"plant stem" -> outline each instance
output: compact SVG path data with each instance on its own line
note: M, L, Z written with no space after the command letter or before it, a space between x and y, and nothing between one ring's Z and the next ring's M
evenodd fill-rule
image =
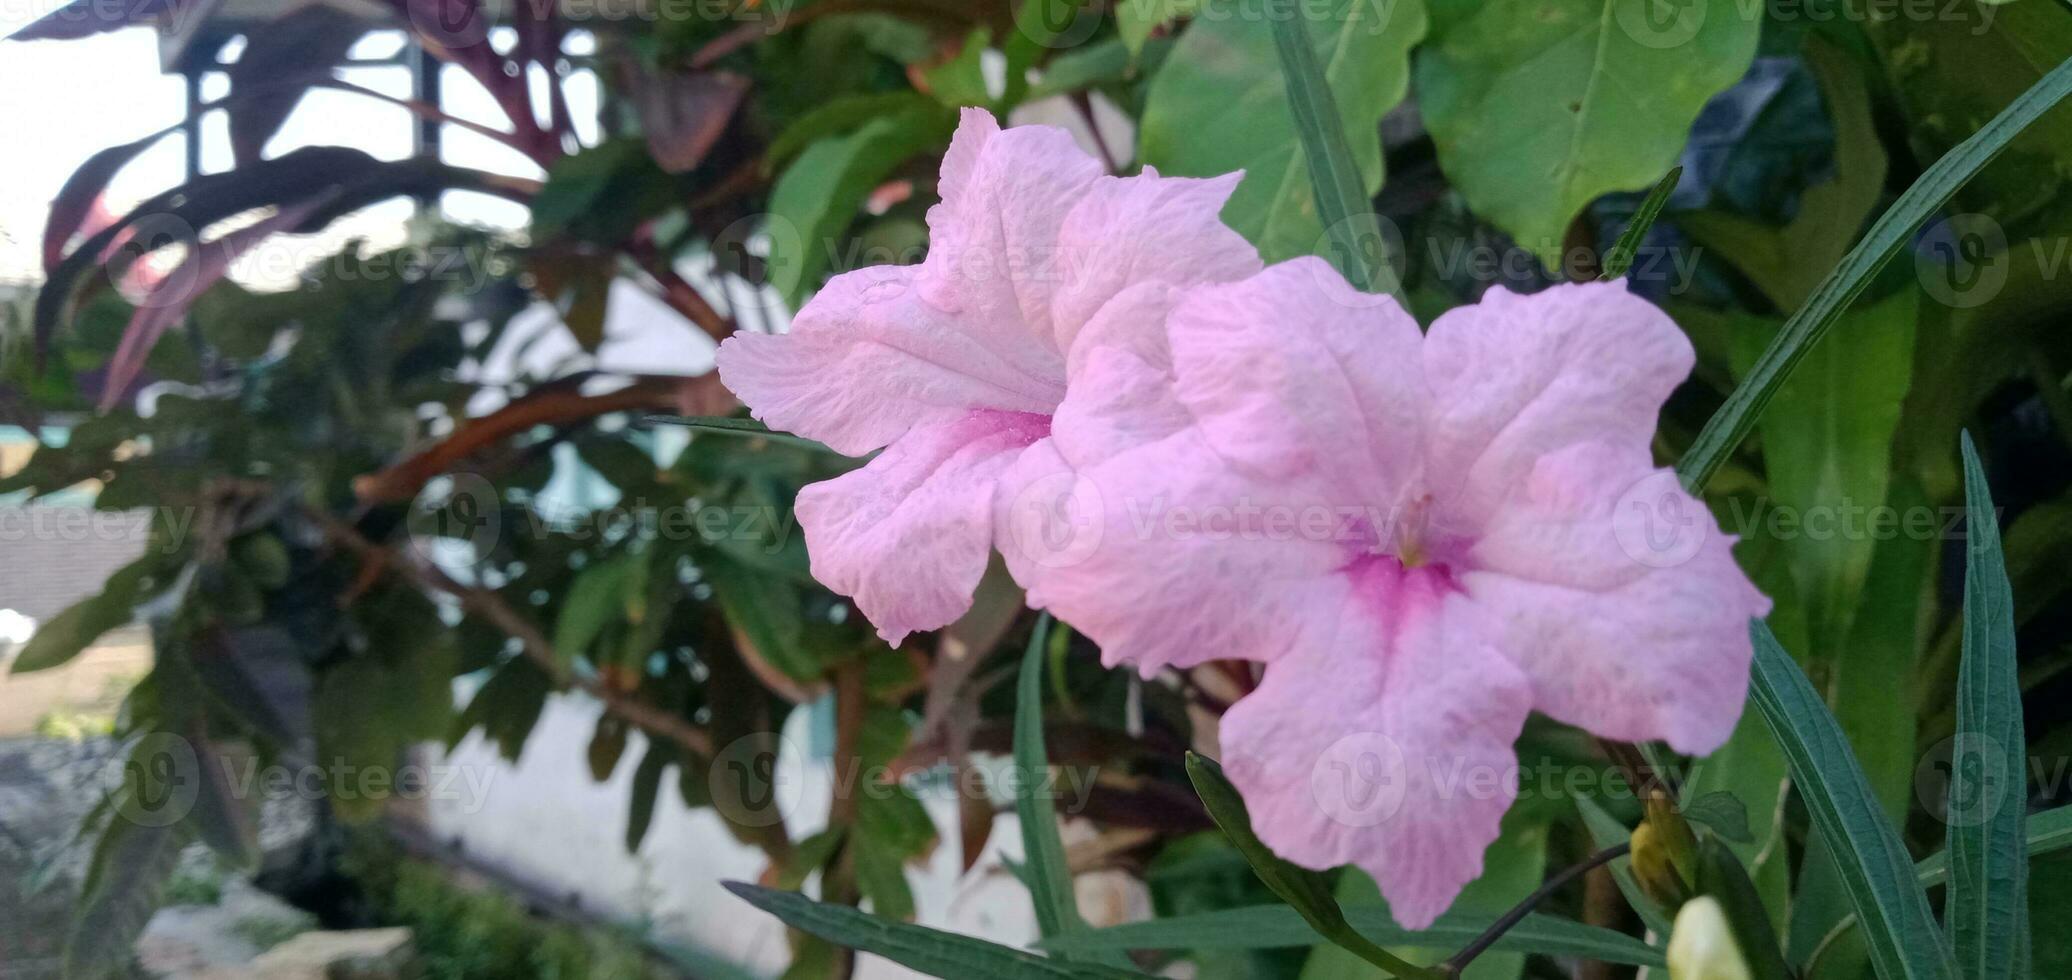
M1596 853L1584 861L1565 870L1548 880L1496 921L1478 937L1440 965L1442 976L1457 977L1476 958L1534 910L1541 901L1582 875L1629 852L1630 844L1622 843Z

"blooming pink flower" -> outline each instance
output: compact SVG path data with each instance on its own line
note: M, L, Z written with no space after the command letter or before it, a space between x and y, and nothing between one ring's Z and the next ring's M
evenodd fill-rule
M1440 316L1426 336L1394 302L1354 291L1319 259L1294 259L1240 282L1191 289L1163 318L1170 343L1088 348L1077 360L1050 439L1019 457L1004 478L1010 488L1046 487L1005 514L1015 541L1053 546L1005 550L1033 605L1049 608L1100 643L1107 661L1153 671L1227 657L1265 662L1264 681L1227 712L1219 729L1225 770L1246 799L1258 834L1280 856L1318 870L1352 863L1374 875L1402 925L1426 927L1475 876L1517 789L1513 743L1532 709L1616 740L1662 739L1683 752L1708 753L1729 737L1744 703L1751 652L1747 621L1770 606L1733 563L1730 539L1649 455L1659 407L1693 365L1692 348L1666 315L1615 284L1563 285L1527 297L1494 288L1482 302Z
M800 491L796 508L817 580L854 600L887 641L897 644L908 632L945 626L966 611L994 543L997 478L1022 452L1045 441L1065 389L1067 360L1083 333L1158 333L1159 322L1121 323L1116 314L1134 302L1203 282L1240 279L1260 268L1255 250L1216 219L1240 174L1205 180L1110 176L1061 129L1035 125L1002 130L984 110L966 109L941 167L941 203L929 211L930 252L919 266L869 268L837 276L800 310L786 335L737 334L721 345L717 363L724 382L763 421L854 456L884 449L868 466Z

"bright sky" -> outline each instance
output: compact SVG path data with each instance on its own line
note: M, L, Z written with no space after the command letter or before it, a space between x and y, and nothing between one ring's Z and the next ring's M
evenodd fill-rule
M156 34L148 29L130 29L75 41L0 42L0 191L0 283L40 281L40 241L49 203L75 168L98 150L142 137L180 121L186 103L181 79L160 74ZM411 151L412 116L399 107L345 92L319 91L308 95L269 146L269 154L308 144L347 142L384 159L400 159ZM185 149L177 133L161 141L127 168L110 187L109 197L118 212L180 180ZM481 136L449 126L444 133L445 159L456 164L534 177L541 172L519 153ZM312 259L355 234L379 242L399 241L411 206L400 199L358 214L307 245ZM449 69L442 80L448 109L456 115L502 128L505 124L482 89L462 73ZM525 221L524 209L498 199L453 195L445 203L448 214L461 220L509 227ZM227 170L230 160L226 125L219 111L204 119L203 170ZM11 34L57 4L57 0L0 0L0 34ZM408 74L403 68L349 69L348 80L396 95L408 95ZM571 85L570 97L578 121L594 121L596 93L590 78ZM362 39L355 56L380 56L400 45L399 34L381 33ZM227 80L215 75L204 82L204 100L221 97L227 90Z

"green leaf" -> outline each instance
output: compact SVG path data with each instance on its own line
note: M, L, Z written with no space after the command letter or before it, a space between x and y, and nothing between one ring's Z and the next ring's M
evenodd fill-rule
M1012 747L1016 772L1015 803L1023 839L1025 868L1022 877L1031 891L1041 937L1055 937L1086 928L1078 910L1053 800L1048 794L1050 770L1044 738L1042 714L1042 679L1047 641L1054 619L1045 611L1037 619L1020 666Z
M1184 31L1150 84L1141 123L1140 153L1145 162L1170 175L1211 177L1243 169L1244 178L1221 214L1225 223L1254 242L1267 262L1323 252L1325 229L1305 163L1271 29L1254 17L1202 18ZM1383 162L1379 134L1380 118L1408 92L1410 50L1424 35L1426 19L1422 0L1396 0L1382 5L1365 0L1332 0L1302 7L1329 11L1311 37L1323 77L1328 80L1364 194L1371 195L1382 183Z
M766 174L787 163L809 146L821 140L850 132L876 118L932 108L931 99L907 88L895 92L839 96L818 105L786 126L765 150L763 167Z
M651 824L658 801L661 779L672 760L673 752L656 742L650 742L634 773L631 786L627 823L624 835L624 846L629 854L637 854Z
M822 443L770 429L759 421L728 416L679 416L654 414L643 417L643 421L656 424L673 424L718 434L727 434L748 437L760 437L824 453L839 455Z
M1700 490L1747 435L1784 382L1913 231L1944 204L2022 130L2072 91L2072 58L2052 70L1965 141L1935 162L1874 224L1848 256L1825 279L1809 301L1795 313L1726 401L1707 423L1677 466L1685 486Z
M1755 649L1751 699L1785 751L1796 785L1815 828L1835 845L1835 854L1851 903L1866 929L1873 964L1885 980L1955 977L1954 963L1918 885L1904 845L1882 811L1839 726L1802 671L1759 620L1750 625Z
M1652 189L1612 247L1604 255L1600 280L1612 281L1623 277L1631 266L1640 246L1679 182L1683 168L1676 165Z
M1045 939L1037 946L1054 951L1135 950L1239 950L1302 947L1316 943L1315 929L1294 909L1280 905L1264 905L1140 921ZM1663 952L1629 935L1535 912L1497 941L1492 950L1588 958L1610 963L1663 967ZM1398 927L1385 906L1347 905L1340 910L1350 927L1377 945L1452 951L1479 936L1491 918L1454 911L1446 914L1425 930L1414 932Z
M991 40L991 31L982 27L971 31L957 56L941 64L923 70L921 74L937 101L949 107L988 106L992 104L981 62Z
M1690 821L1706 826L1725 840L1740 843L1751 843L1755 838L1750 828L1747 807L1729 791L1714 791L1702 795L1680 807L1682 815Z
M1135 67L1131 54L1119 39L1106 39L1069 50L1049 60L1042 68L1040 78L1028 90L1024 100L1032 101L1057 95L1078 92L1130 78Z
M151 571L152 557L147 556L115 572L104 584L100 592L73 605L39 626L17 656L10 670L11 674L23 674L53 668L69 662L106 632L132 622L135 607L141 599L140 592Z
M922 104L872 119L846 135L819 140L803 150L777 180L771 192L765 230L770 236L768 263L772 284L795 309L818 285L842 234L858 215L868 194L908 158L947 141L954 123L954 111L938 106Z
M1277 856L1256 836L1242 798L1215 761L1189 751L1185 768L1207 811L1247 861L1261 881L1301 916L1317 934L1397 977L1433 978L1434 973L1409 963L1374 944L1347 924L1325 875L1293 865Z
M1361 291L1387 293L1401 299L1400 285L1388 265L1386 246L1343 126L1344 115L1339 110L1309 34L1305 4L1289 3L1273 19L1273 29L1290 106L1316 202L1317 211L1330 242L1331 260L1348 281Z
M75 910L65 944L63 977L94 978L126 975L136 939L159 906L165 885L177 866L182 849L193 837L185 822L163 824L128 819L118 812L97 842L86 887Z
M629 553L621 553L608 560L583 568L576 574L560 604L556 617L553 642L555 655L564 666L583 655L609 624L623 619L629 576L639 559Z
M1059 962L969 937L875 917L849 907L817 902L793 892L772 890L738 882L724 882L725 887L739 897L797 929L830 942L871 953L930 976L958 980L981 977L991 980L1120 980L1144 977L1141 973L1096 965Z
M1968 543L1963 616L1963 658L1957 687L1957 728L1947 824L1950 882L1945 908L1952 944L1963 975L1971 980L1990 980L2027 976L2028 874L2024 827L2027 798L2025 736L2013 621L2013 605L1992 498L1973 441L1967 431L1960 437L1966 482Z
M1746 869L1719 838L1710 838L1701 843L1695 884L1697 893L1711 897L1719 903L1726 915L1737 944L1755 980L1791 980L1792 974L1783 957L1782 949L1765 905Z
M1711 97L1740 80L1755 54L1762 21L1733 0L1659 4L1654 0L1430 0L1433 37L1418 61L1419 104L1437 147L1441 166L1473 211L1502 228L1556 270L1568 226L1587 205L1606 192L1647 188L1676 161L1698 112Z

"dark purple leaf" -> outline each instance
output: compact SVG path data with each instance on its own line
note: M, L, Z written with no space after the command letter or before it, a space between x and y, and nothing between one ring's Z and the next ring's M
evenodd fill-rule
M302 85L267 85L285 75L322 71L342 62L353 45L373 26L356 15L324 3L299 8L250 33L245 50L227 72L234 92L266 86L256 94L228 107L230 138L236 163L241 167L259 159L265 145L298 104L310 85L323 77L312 73Z

